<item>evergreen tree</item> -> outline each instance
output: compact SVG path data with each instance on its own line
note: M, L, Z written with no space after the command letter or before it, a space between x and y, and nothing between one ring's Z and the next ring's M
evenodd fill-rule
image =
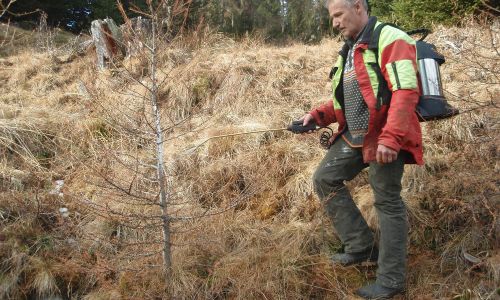
M393 19L395 23L406 29L411 29L424 26L430 28L433 23L446 24L450 25L458 23L463 16L472 12L481 4L481 0L394 0L391 6L393 13Z
M369 1L371 11L371 15L377 16L380 20L387 22L392 21L392 5L394 1L395 0L378 0L376 1Z
M307 42L316 41L321 38L321 15L320 11L323 9L320 0L287 0L288 4L288 15L287 13L289 28L289 32L292 37Z
M255 29L260 31L264 33L267 38L273 39L283 37L283 30L282 25L283 21L282 10L282 5L280 0L262 0L257 2L257 8L254 17L254 21Z
M99 19L110 18L114 20L118 24L123 23L123 19L118 9L116 0L93 0L90 5L91 12L90 16L92 20ZM127 12L130 5L129 1L125 1L121 0L122 4Z
M44 12L47 16L47 22L49 26L57 26L66 27L69 22L75 21L80 22L80 20L76 20L76 18L86 18L83 8L88 7L88 1L84 0L23 0L14 2L9 11L8 17L16 21L30 21L34 26L38 21L42 12Z
M268 39L279 39L285 37L289 37L307 42L317 41L332 31L328 13L324 6L324 0L168 0L170 4L177 3L180 10L173 20L175 28L190 29L198 28L201 23L239 38L248 32L260 31ZM9 18L15 21L30 21L34 27L38 22L42 11L47 14L47 25L52 26L58 26L76 32L88 29L92 20L110 17L118 24L123 23L123 19L117 8L116 0L17 0L10 8L11 13L3 15L3 19ZM434 23L457 24L464 15L474 12L480 7L482 0L370 0L372 15L378 16L381 21L394 23L406 29L411 29L422 26L429 27ZM120 0L130 17L138 16L129 9L136 8L142 11L146 10L145 0ZM154 8L160 0L152 0ZM36 12L31 14L23 15L27 12ZM0 0L3 4L9 0Z

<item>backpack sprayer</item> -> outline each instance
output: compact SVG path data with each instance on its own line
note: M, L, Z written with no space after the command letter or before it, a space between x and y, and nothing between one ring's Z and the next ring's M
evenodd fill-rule
M319 129L324 129L321 134L320 139L320 143L324 148L328 149L329 145L329 139L333 134L333 130L328 127L318 127L316 123L312 119L307 126L303 126L303 120L298 120L292 122L288 127L280 128L274 128L252 131L244 132L222 135L213 136L206 139L200 143L193 147L189 148L186 152L192 152L210 140L228 137L240 136L243 135L261 133L273 132L284 131L289 131L295 134L307 133L311 131L315 131Z
M460 113L459 110L449 104L444 96L441 78L440 67L445 61L445 57L438 52L434 44L423 41L432 32L426 28L421 28L405 32L410 36L417 35L421 35L420 39L416 40L418 70L421 84L421 95L418 103L416 107L416 112L420 122L444 119L452 117ZM371 43L369 47L377 51L376 58L379 54L378 43L382 29L386 26L390 26L400 29L398 26L388 23L383 23L375 29ZM383 79L380 69L377 69L378 76Z
M411 36L412 33L420 33L424 35L416 41L417 53L417 61L421 84L421 96L418 104L416 110L420 121L438 120L452 117L460 113L458 109L450 105L445 98L441 78L440 67L445 61L445 57L437 51L436 46L430 43L423 41L431 31L425 29L419 29L408 32Z

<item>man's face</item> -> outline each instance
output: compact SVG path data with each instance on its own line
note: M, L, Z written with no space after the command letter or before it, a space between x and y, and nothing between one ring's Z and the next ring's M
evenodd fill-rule
M333 26L340 31L344 38L348 39L352 39L356 38L363 28L366 23L364 16L366 13L360 1L356 1L354 5L351 6L343 0L334 0L328 5L329 14L332 19Z

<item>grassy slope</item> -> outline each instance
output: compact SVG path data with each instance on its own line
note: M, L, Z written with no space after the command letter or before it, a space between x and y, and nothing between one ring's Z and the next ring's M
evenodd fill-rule
M237 198L242 202L236 208L223 214L180 225L192 229L175 235L174 268L176 291L185 298L343 298L361 284L374 278L374 269L332 267L328 261L329 252L340 247L313 193L310 178L323 153L314 136L293 136L285 133L263 134L209 141L195 152L185 154L183 150L209 136L265 128L281 127L329 97L328 73L340 44L333 39L316 46L296 45L284 48L267 47L251 39L240 43L215 35L207 37L200 49L180 41L162 55L160 70L169 75L168 86L160 91L163 111L178 116L196 112L192 127L205 120L206 130L180 137L166 145L172 181L184 198L193 201L179 210L201 211L208 206L223 206ZM157 269L144 268L145 264L158 264L161 257L131 258L132 253L158 249L153 246L125 248L121 240L154 239L160 232L123 228L117 218L99 218L84 203L87 198L126 211L133 209L120 202L116 194L107 194L94 185L97 170L111 170L127 177L131 173L102 157L105 148L130 148L131 138L118 134L115 122L126 105L133 107L139 106L123 87L139 91L140 85L117 75L123 67L111 72L98 73L93 69L94 57L89 54L69 62L54 55L29 50L0 59L1 194L0 203L0 294L2 298L52 294L80 296L87 295L89 299L150 298L164 294ZM500 89L497 47L490 44L488 34L500 37L498 25L492 29L475 25L467 30L439 28L431 38L449 59L442 72L448 100L463 110L474 109L451 120L423 125L426 150L424 167L408 166L404 181L411 222L408 291L409 299L431 299L454 296L491 298L500 284L499 266L498 183L498 109L490 105L480 110L476 107L493 102L498 105ZM376 221L365 173L349 184L361 209L376 231ZM144 62L137 59L124 63L136 77L144 72ZM50 193L56 179L66 179L62 195ZM62 207L69 207L70 217L65 219L57 210ZM138 151L141 157L146 157L148 148Z
M4 57L18 53L20 49L24 49L31 48L51 50L68 44L77 37L75 35L60 29L54 29L41 33L39 29L31 30L23 29L17 26L6 23L0 23L0 57Z

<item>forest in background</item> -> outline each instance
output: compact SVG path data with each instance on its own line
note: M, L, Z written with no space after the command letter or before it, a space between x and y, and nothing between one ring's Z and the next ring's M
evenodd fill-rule
M173 7L177 28L196 30L202 27L209 27L237 38L249 34L258 34L268 41L291 39L306 42L316 42L332 32L324 0L168 0L167 6ZM384 21L394 23L407 30L424 26L429 27L433 24L457 25L467 15L491 17L498 16L500 11L497 2L492 0L371 0L369 4L373 15L380 17ZM16 0L10 7L9 12L0 19L22 22L27 26L37 24L43 12L47 17L47 23L76 33L89 31L91 21L97 19L112 18L119 24L123 23L123 19L117 7L117 0ZM123 7L133 15L146 9L144 1L132 0L121 0ZM5 7L10 0L0 0Z

